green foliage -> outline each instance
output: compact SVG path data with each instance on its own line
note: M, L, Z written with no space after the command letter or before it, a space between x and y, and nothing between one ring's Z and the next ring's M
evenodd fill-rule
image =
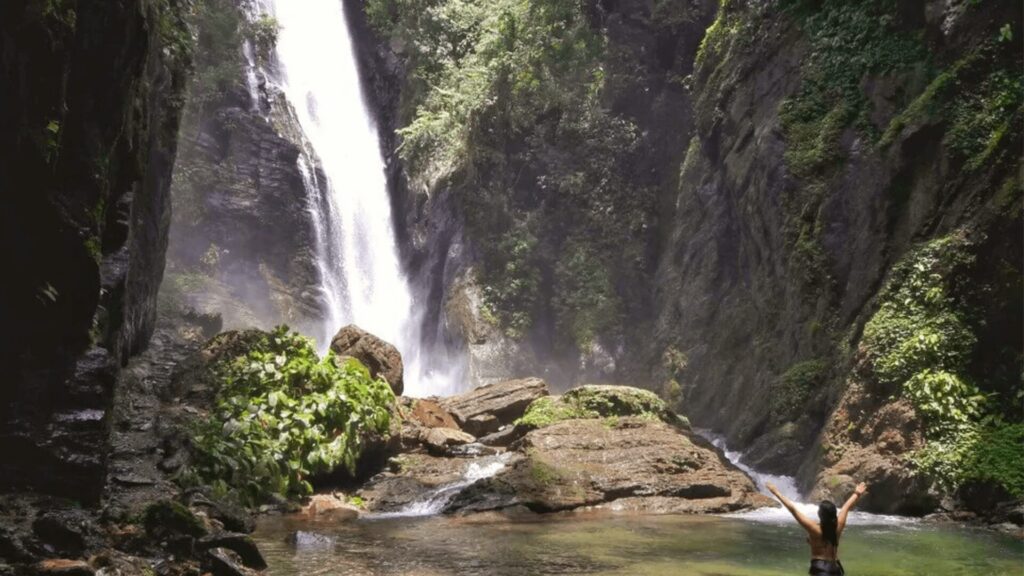
M674 346L670 346L662 353L662 368L666 375L666 379L661 388L661 396L670 407L678 409L683 399L683 390L680 382L688 366L689 360L686 354Z
M996 69L979 83L965 86L949 110L951 124L946 136L948 144L965 162L965 168L969 171L975 171L987 164L1005 139L1019 129L1022 117L1021 110L1024 105L1024 74L1021 70Z
M77 14L75 10L75 2L72 0L34 0L35 7L43 17L55 22L73 32L77 23Z
M585 245L575 244L565 250L555 269L555 280L559 288L554 300L555 318L563 334L571 335L578 348L586 350L598 334L607 333L621 323L621 313L607 265L596 257L591 249Z
M822 385L828 370L828 365L824 360L814 359L792 365L772 386L770 402L770 410L773 421L778 423L793 421L799 418L802 411L814 390Z
M957 269L968 265L973 261L966 238L961 234L954 234L928 243L912 253L895 267L881 297L880 308L865 327L862 342L875 379L884 389L891 390L901 387L916 375L929 370L962 374L976 340L952 291L950 280Z
M353 359L342 363L331 352L323 359L318 358L310 341L280 326L242 355L221 361L214 369L222 380L212 417L197 425L194 435L194 463L182 481L208 483L221 492L235 492L244 502L257 503L272 495L301 496L312 492L308 477L342 467L353 474L367 436L388 432L393 394L385 381L371 379L366 368Z
M914 462L922 472L937 480L944 489L954 491L968 483L992 483L1002 487L1017 498L1024 498L1024 424L1016 423L991 422L986 424L975 423L963 425L939 438L931 441L913 456Z
M970 364L977 340L972 327L971 316L962 296L965 272L974 262L970 241L960 232L932 241L912 252L895 267L881 295L880 308L865 327L861 345L870 367L870 374L884 391L898 390L910 401L925 423L926 446L911 457L921 471L950 492L970 482L990 482L1000 485L1018 497L1024 496L1024 425L1006 423L1000 413L1002 408L993 396L984 394L970 378ZM1008 401L1020 403L1019 397Z
M50 120L44 130L43 138L46 160L52 166L56 165L60 153L61 131L61 123L57 120Z
M1008 47L989 42L975 49L937 76L926 89L900 114L893 119L878 143L883 147L889 146L905 128L927 122L947 121L949 126L944 135L944 143L952 150L954 158L964 162L964 168L971 173L991 165L1001 151L1009 147L1016 126L1020 125L1024 103L1024 76L1012 52Z
M506 233L488 255L489 266L483 291L486 308L493 315L496 310L501 324L505 326L507 335L513 338L522 338L531 325L533 308L536 304L540 287L540 276L536 262L537 240L525 227L518 227Z
M966 382L956 374L939 370L926 369L912 376L904 385L904 394L914 405L919 414L934 428L942 430L951 429L980 420L984 412L987 397L974 386Z
M242 25L242 33L247 40L251 42L257 55L264 60L268 60L277 43L281 27L279 22L274 16L267 14L262 14L253 21L245 21Z
M218 102L237 84L243 79L242 68L243 63L241 49L245 19L236 3L231 0L198 0L192 22L197 32L195 60L195 70L190 88L187 113L193 113L207 105Z
M539 315L554 312L557 343L585 345L613 323L610 318L620 306L618 273L636 278L635 268L646 265L643 238L653 226L654 191L638 184L631 171L640 153L636 126L603 108L606 41L603 31L594 28L585 4L558 0L370 0L365 7L371 24L391 41L408 64L408 83L403 92L400 152L417 188L428 189L441 183L455 183L466 224L485 251L480 276L489 310L512 338L524 337ZM684 19L687 11L661 3L660 12ZM591 276L583 281L573 278L570 271L582 269Z
M90 256L98 263L102 260L102 244L100 239L96 236L91 235L85 240L84 245Z
M836 174L843 161L839 138L852 124L864 135L873 138L878 130L870 121L871 107L862 87L864 77L893 74L927 61L927 53L918 34L906 32L900 20L898 3L894 0L788 0L782 3L783 9L796 20L810 47L801 64L802 77L800 90L780 105L780 119L787 146L784 156L788 169L801 183L784 201L786 216L784 232L792 251L791 268L801 272L806 283L812 285L827 279L826 261L819 240L821 233L819 210L829 182Z
M591 31L577 5L553 0L491 0L483 2L445 1L372 0L367 8L371 21L390 34L397 34L408 43L406 47L414 66L415 81L430 88L418 103L413 121L403 130L402 156L416 172L442 174L455 170L464 158L476 152L466 145L471 141L475 115L495 112L501 114L505 130L511 135L531 126L537 112L571 103L578 90L564 90L563 82L578 82L589 85L600 81L595 57L603 47L602 39Z
M195 41L189 21L194 17L194 5L177 2L172 4L170 0L155 0L154 5L157 11L157 25L162 47L171 59L181 62L192 62L195 56Z
M782 4L798 22L810 45L810 50L803 62L803 84L796 97L783 103L783 125L814 123L857 123L858 128L870 134L875 131L868 117L870 106L860 84L865 76L892 74L927 61L927 53L919 32L905 32L906 23L901 22L899 4L896 0L788 0Z

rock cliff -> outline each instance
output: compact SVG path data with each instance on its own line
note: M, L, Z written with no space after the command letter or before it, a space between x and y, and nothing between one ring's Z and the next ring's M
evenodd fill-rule
M268 15L253 12L247 3L230 0L208 0L196 18L200 50L179 137L180 157L174 173L174 216L172 220L167 295L173 303L207 313L221 314L226 328L271 327L285 322L312 333L324 311L316 263L314 225L308 209L318 182L325 182L287 101L276 86L278 71L273 53L278 24Z
M768 471L800 474L804 487L826 495L858 476L881 487L868 508L918 513L936 508L944 494L964 496L980 483L983 494L1024 491L1012 471L990 468L962 455L993 447L985 462L1009 459L1019 426L1021 243L1020 124L1021 114L1021 10L1012 2L779 1L510 3L493 0L471 9L439 0L419 9L401 0L352 0L347 4L359 27L368 92L376 101L396 182L394 201L403 208L407 254L431 284L435 314L466 343L477 382L539 374L557 388L584 381L640 382L683 405L695 424L725 432L732 447L748 451L748 463Z
M0 463L0 486L31 487L87 500L98 499L104 476L107 421L119 365L144 347L155 326L157 292L162 279L170 213L170 186L183 93L192 54L192 38L184 20L192 4L184 0L129 2L5 2L0 12L0 177L5 193L2 214L3 256L8 272L0 298L5 329L0 346L0 442L5 448Z

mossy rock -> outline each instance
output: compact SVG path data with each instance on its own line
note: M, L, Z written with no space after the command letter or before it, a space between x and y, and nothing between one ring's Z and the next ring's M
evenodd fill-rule
M550 396L540 398L531 403L523 417L517 420L515 424L531 428L541 428L566 420L602 418L637 417L660 420L677 427L689 428L689 420L674 413L660 397L650 391L628 386L602 385L586 385L573 389L560 396Z
M186 535L198 538L206 535L208 531L202 522L189 508L178 502L167 500L163 500L152 504L146 508L143 518L143 524L148 535L159 538L171 535Z

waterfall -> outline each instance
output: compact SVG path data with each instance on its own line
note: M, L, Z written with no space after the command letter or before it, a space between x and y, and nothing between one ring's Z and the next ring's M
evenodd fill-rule
M316 337L320 351L326 351L331 337L343 325L354 324L398 346L405 365L405 394L412 396L455 393L461 386L461 362L448 362L445 354L434 360L432 351L424 349L421 311L403 269L399 256L378 131L363 96L353 44L341 0L260 0L260 8L272 12L281 26L276 51L279 87L293 108L310 149L299 162L307 184L309 212L313 222L321 287L327 310ZM327 181L318 182L314 165L321 167Z

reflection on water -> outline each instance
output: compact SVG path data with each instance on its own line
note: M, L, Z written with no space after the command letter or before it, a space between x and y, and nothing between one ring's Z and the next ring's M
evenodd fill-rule
M266 518L255 535L267 558L272 576L538 576L555 574L625 576L754 576L806 574L807 549L801 529L793 525L778 525L732 517L578 515L529 521L489 517L462 519L436 517L365 520L347 523L285 518ZM1024 573L1024 543L988 533L922 523L862 525L849 528L842 541L841 556L849 574L861 576L962 576Z

